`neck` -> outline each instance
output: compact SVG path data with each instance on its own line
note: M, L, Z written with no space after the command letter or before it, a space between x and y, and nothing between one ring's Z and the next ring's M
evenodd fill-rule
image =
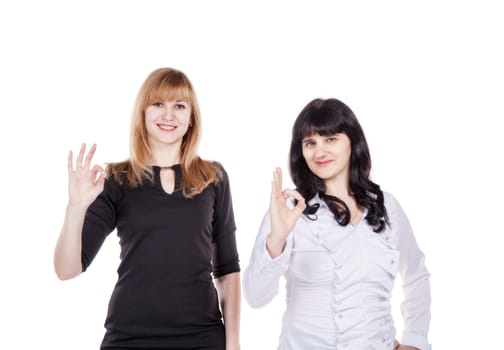
M345 201L347 199L353 197L350 193L349 183L348 179L344 179L338 178L337 179L333 179L325 181L326 190L326 194L334 196L340 198L340 199Z
M151 149L151 156L153 164L162 167L167 167L176 164L180 163L181 160L180 155L180 144L171 144L167 145L150 145Z
M336 197L345 203L349 211L350 217L350 221L351 219L354 226L356 222L358 222L358 217L359 206L350 191L349 185L348 181L343 181L339 182L335 181L326 181L326 194Z

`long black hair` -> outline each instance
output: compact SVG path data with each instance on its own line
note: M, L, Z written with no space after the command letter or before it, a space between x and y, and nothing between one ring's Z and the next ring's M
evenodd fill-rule
M340 225L345 226L350 222L350 212L346 204L339 198L325 194L326 188L324 182L309 169L302 152L302 140L314 134L325 136L343 133L350 139L351 147L349 182L350 192L359 206L367 208L368 212L365 218L368 224L373 227L374 232L382 232L388 222L388 218L385 206L383 193L378 185L370 180L371 161L369 149L362 129L352 110L345 103L333 98L328 99L315 99L308 103L300 113L294 124L292 132L292 138L289 156L290 164L290 175L297 189L307 202L318 194L321 199L325 201ZM318 205L308 205L303 213L311 218L318 211Z

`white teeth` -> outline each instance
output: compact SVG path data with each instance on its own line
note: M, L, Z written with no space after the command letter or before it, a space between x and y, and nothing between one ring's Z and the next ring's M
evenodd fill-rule
M174 130L176 127L168 125L166 125L158 124L159 127L164 130Z

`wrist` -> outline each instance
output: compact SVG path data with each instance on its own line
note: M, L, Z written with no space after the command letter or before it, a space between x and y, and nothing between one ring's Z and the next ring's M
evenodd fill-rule
M271 232L266 241L266 248L268 252L273 259L277 257L283 253L286 243L286 239L273 234Z
M84 212L84 214L87 210L89 206L90 205L84 204L74 204L69 202L66 207L66 212L69 214L78 214Z

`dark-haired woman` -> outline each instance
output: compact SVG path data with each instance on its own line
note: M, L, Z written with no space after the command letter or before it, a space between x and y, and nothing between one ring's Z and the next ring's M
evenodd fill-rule
M287 309L284 315L278 350L334 349L369 350L414 349L429 350L428 335L430 316L430 276L424 264L424 256L418 246L407 218L397 200L370 180L371 159L364 133L355 115L347 105L336 99L314 99L302 110L294 124L290 152L290 172L296 190L282 188L282 175L279 167L273 172L270 208L261 225L243 283L245 299L253 307L261 307L269 303L278 293L280 276L285 276ZM400 344L397 340L391 312L390 298L397 272L402 276L405 300L401 307L404 320L404 330Z

